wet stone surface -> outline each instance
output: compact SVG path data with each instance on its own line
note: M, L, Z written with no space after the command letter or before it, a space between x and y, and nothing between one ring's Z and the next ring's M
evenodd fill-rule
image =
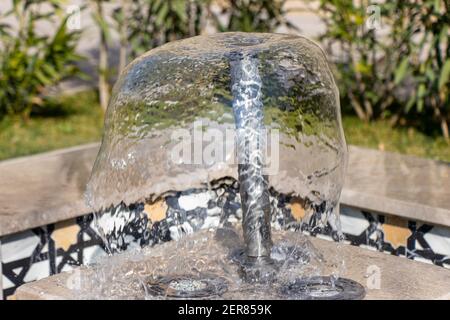
M130 250L101 259L91 266L81 268L78 285L73 292L77 299L178 299L190 298L199 299L207 298L228 299L252 299L281 298L280 289L298 278L316 276L335 272L340 259L338 254L324 258L305 237L302 233L291 231L273 231L274 248L272 257L278 261L276 276L265 282L254 283L243 280L240 270L240 263L232 257L234 252L243 248L242 231L239 226L230 225L224 228L202 230L190 235L185 236L178 240L140 249ZM299 259L295 252L300 252L305 259ZM291 298L295 298L295 293Z

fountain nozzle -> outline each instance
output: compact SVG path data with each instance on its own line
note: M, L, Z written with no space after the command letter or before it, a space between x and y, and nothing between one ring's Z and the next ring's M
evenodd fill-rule
M278 271L277 265L275 263L270 257L260 256L262 257L252 257L246 256L241 263L241 267L240 272L242 277L246 282L253 283L267 283L272 282L276 279L276 275Z

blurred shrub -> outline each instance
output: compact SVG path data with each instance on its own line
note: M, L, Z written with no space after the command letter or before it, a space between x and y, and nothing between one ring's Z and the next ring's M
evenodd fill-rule
M79 71L75 64L80 58L75 52L75 46L80 35L76 32L69 32L66 27L67 17L63 18L51 35L36 34L36 24L44 22L54 23L54 19L59 9L59 1L55 0L50 1L36 0L14 0L10 11L0 16L0 116L7 114L21 114L25 119L29 117L33 107L44 106L43 95L47 89L68 77L79 74ZM14 31L11 23L6 23L7 19L14 19L19 29ZM52 7L48 12L43 12L41 4L48 4Z
M123 35L123 28L126 24L127 42L130 46L131 56L135 57L150 49L163 44L167 42L197 35L204 31L208 22L219 32L235 31L254 32L273 32L278 26L285 26L289 28L295 28L286 20L284 8L285 0L223 0L219 1L207 0L132 0L128 6L121 5L114 11L114 18L118 32Z
M167 42L200 34L204 26L203 18L205 14L205 6L208 1L200 0L195 1L179 0L134 0L130 9L132 17L129 24L129 42L131 46L132 55L136 56L152 48L163 44Z
M287 27L289 29L295 29L297 28L286 19L286 13L285 6L286 0L232 0L228 1L217 1L217 3L220 8L219 14L215 14L210 11L211 16L219 32L231 31L254 32L272 32L281 26ZM226 19L220 19L221 15Z
M394 124L400 121L431 131L438 125L444 137L449 138L450 104L449 96L450 76L450 21L449 2L445 0L394 0L372 5L370 1L335 0L329 1L321 0L319 10L327 29L320 39L336 61L338 83L343 101L348 101L360 119L390 118Z
M107 48L112 29L119 35L119 61L118 72L121 72L129 60L134 58L153 48L168 42L198 35L205 31L208 24L220 32L230 31L263 32L271 32L281 25L290 28L294 28L285 18L284 4L286 0L223 0L219 1L211 0L90 0L93 4L93 16L100 32L99 55L99 93L101 108L106 109L109 98L109 82L117 68L111 68L108 64L108 52ZM113 5L112 23L107 21L103 8L105 2Z
M401 62L410 66L405 72L398 67L397 81L402 84L408 76L412 77L414 88L412 94L405 107L405 112L413 112L418 113L420 118L416 121L418 126L424 126L425 119L439 123L442 133L447 140L449 140L450 104L450 2L448 0L408 1L398 3L395 9L400 10L405 10L409 16L407 23L408 31L416 36L410 43L410 50L409 55L404 57Z

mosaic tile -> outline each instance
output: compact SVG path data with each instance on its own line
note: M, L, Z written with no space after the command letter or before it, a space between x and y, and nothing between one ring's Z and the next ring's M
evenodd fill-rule
M424 240L426 240L430 247L433 248L433 251L439 254L446 255L450 258L450 229L438 226L434 226L432 230L424 235Z
M47 277L51 275L50 269L50 265L48 260L43 260L45 261L34 262L27 271L23 279L24 284L25 283L41 279ZM21 268L21 272L23 272L23 268Z
M154 223L162 220L166 218L166 215L168 207L165 201L161 199L151 204L145 204L144 209L144 213L147 214L148 218L152 224L153 223Z
M2 262L5 263L21 259L26 258L32 255L37 245L41 243L41 238L30 230L13 235L2 237Z
M15 287L15 284L11 281L4 275L2 275L2 287L4 290L7 289Z
M2 254L1 238L0 241L0 300L3 300L3 280L2 263Z
M297 197L293 197L287 207L290 210L293 217L296 221L300 221L305 218L305 205L302 199Z
M363 213L359 210L349 207L341 206L340 218L342 231L346 234L359 235L369 228L370 223L365 217Z
M394 248L398 248L401 246L406 247L408 238L412 235L411 231L408 227L408 221L400 217L391 216L387 216L382 226L384 235L384 241L390 243Z
M71 246L77 244L78 234L80 230L80 226L75 223L75 219L65 221L56 223L55 225L55 229L52 233L51 236L55 243L56 248L60 248L64 250L64 251L68 251Z

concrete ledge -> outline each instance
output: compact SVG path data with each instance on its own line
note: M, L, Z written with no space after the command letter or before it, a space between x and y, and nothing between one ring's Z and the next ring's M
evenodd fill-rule
M412 220L421 221L444 226L450 226L450 163L439 162L415 157L352 146L349 147L349 162L345 185L341 197L341 203L351 206L372 211L399 216Z
M81 146L30 156L0 162L0 236L88 214L90 211L85 204L83 196L84 190L99 147L98 142ZM351 146L349 150L349 164L345 187L342 193L341 202L346 205L444 226L450 226L450 164L391 153Z
M99 148L99 143L94 143L31 156L8 160L0 162L0 236L17 232L87 214L90 210L85 204L83 193Z

